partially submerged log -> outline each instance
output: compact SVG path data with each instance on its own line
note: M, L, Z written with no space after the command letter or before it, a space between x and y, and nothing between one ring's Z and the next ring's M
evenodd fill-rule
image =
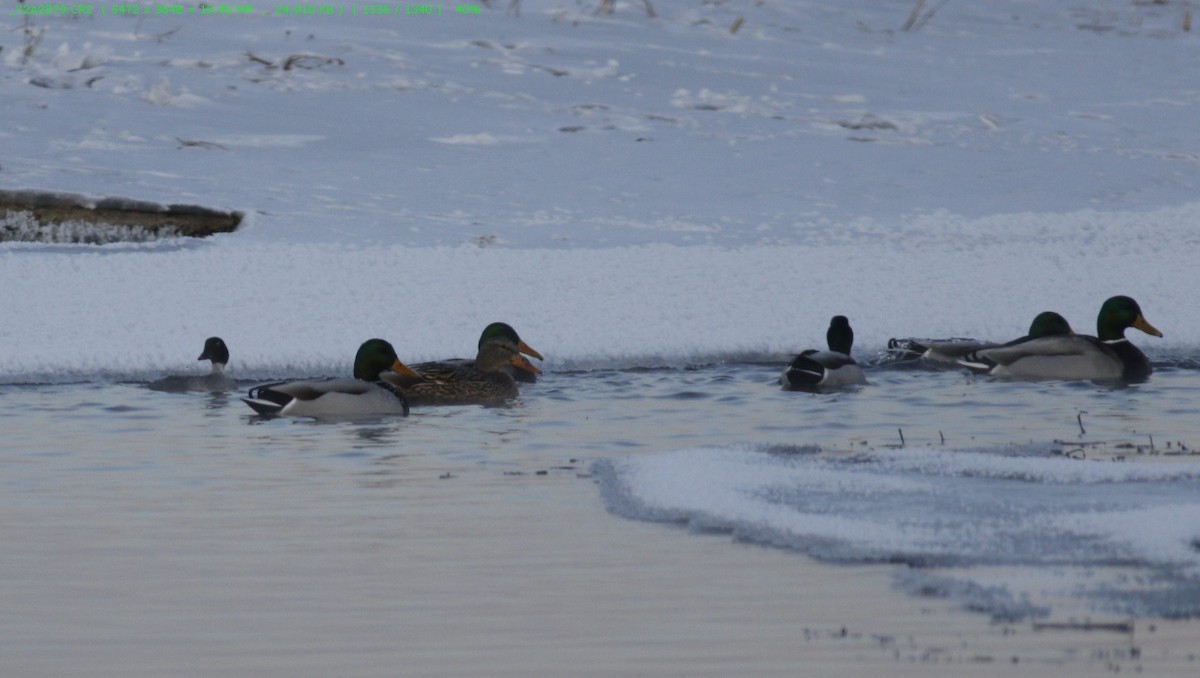
M75 194L26 190L0 190L0 241L65 242L80 242L89 243L151 240L163 237L205 237L213 234L236 231L244 216L242 212L217 210L195 205L174 204L170 205L120 198L94 199Z

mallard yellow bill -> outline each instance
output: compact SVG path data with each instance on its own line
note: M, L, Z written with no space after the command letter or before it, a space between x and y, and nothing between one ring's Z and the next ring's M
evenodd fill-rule
M1059 379L1064 380L1137 381L1146 379L1153 371L1148 357L1125 337L1125 329L1133 327L1153 336L1161 337L1163 333L1146 321L1137 302L1129 296L1114 296L1104 302L1097 317L1097 335L1065 334L1027 338L1004 345L972 352L961 361L966 367L995 376L1022 379Z

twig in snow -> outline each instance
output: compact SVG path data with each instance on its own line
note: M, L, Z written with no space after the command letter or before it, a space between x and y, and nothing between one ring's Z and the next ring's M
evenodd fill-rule
M1034 631L1051 630L1100 631L1105 631L1121 633L1134 633L1134 621L1122 622L1089 622L1034 622L1033 627Z
M286 71L290 70L294 67L298 67L307 69L327 65L334 65L341 66L345 64L344 60L336 57L324 57L319 55L309 54L294 54L285 59L282 66L282 70Z
M921 12L925 4L925 0L918 0L901 30L907 32L914 32L920 30L949 0L944 0L940 3L923 14Z
M246 55L249 60L266 66L270 68L275 66L274 62L259 57L251 52L246 52Z
M196 140L185 140L176 136L176 139L180 144L178 148L193 147L212 148L229 151L228 148L218 143Z
M162 33L155 34L151 36L157 43L162 43L166 38L171 36L180 30L181 30L182 26L177 26L177 27Z
M313 54L302 53L290 55L280 64L258 56L251 52L246 52L246 56L250 61L261 64L270 69L278 67L282 70L287 71L297 68L309 69L329 65L341 66L345 64L343 59L335 57L329 57Z
M38 47L44 36L45 29L35 29L33 22L32 15L27 13L23 13L23 21L22 30L24 39L24 43L21 61L22 65L26 64ZM24 5L26 0L18 0L19 4Z

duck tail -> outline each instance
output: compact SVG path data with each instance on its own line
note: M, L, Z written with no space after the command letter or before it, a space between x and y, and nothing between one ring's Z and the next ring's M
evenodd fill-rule
M286 405L292 400L293 397L270 388L278 384L270 384L250 388L248 396L241 399L257 413L264 416L271 416L279 414Z
M888 340L887 348L889 353L893 355L898 360L903 360L916 359L922 357L929 351L929 347L921 343L917 339L907 338L902 339L892 338Z
M956 362L958 364L978 374L986 374L990 373L992 369L996 367L998 363L980 354L980 351L972 351Z
M273 402L248 398L242 398L243 401L254 410L257 414L265 416L274 416L279 414L283 406Z
M818 386L824 381L826 374L824 366L807 356L815 351L809 350L796 356L780 378L780 382L785 390L792 390L796 389L803 390L812 389Z

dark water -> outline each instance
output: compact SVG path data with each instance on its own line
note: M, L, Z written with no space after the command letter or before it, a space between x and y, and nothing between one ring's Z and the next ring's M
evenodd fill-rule
M203 658L211 647L226 653L214 666L247 675L335 672L350 655L370 674L386 675L396 656L388 628L438 641L441 619L513 632L522 623L487 605L510 588L538 598L537 574L564 578L623 548L617 535L638 525L603 513L594 470L597 461L678 457L679 470L689 467L689 450L748 447L754 460L773 447L819 446L818 460L864 451L914 454L918 460L940 451L966 450L990 460L995 448L1019 443L1026 460L993 481L1052 462L1147 468L1188 466L1200 444L1200 370L1164 368L1147 383L1117 389L1093 384L995 382L951 371L872 370L869 388L826 395L781 392L774 384L780 366L742 364L699 368L548 374L511 408L431 408L404 419L329 422L258 419L234 394L160 393L139 384L0 385L0 493L4 621L0 623L0 649L30 675L179 675L177 657ZM887 541L889 524L848 504L834 505L845 519L865 521ZM1164 502L1147 519L1189 520L1191 504ZM1144 479L1151 494L1157 481L1173 496L1192 470ZM1132 558L1104 563L1155 575L1166 565ZM1071 492L1104 491L1104 483L1069 484L1056 466L1046 474ZM898 471L935 489L944 465L928 472L911 466ZM667 545L678 537L668 528L644 524L637 534ZM953 479L939 511L974 496ZM817 490L828 494L856 477L845 468ZM638 570L607 572L637 590ZM738 532L713 506L718 531ZM981 572L992 563L984 556L971 561ZM438 666L437 656L424 656L417 666ZM1052 497L1038 495L1039 507L1051 511ZM650 489L642 502L668 501ZM765 519L754 513L741 517L754 526ZM586 599L604 601L609 588ZM571 578L574 593L588 584ZM962 473L987 479L976 467Z

